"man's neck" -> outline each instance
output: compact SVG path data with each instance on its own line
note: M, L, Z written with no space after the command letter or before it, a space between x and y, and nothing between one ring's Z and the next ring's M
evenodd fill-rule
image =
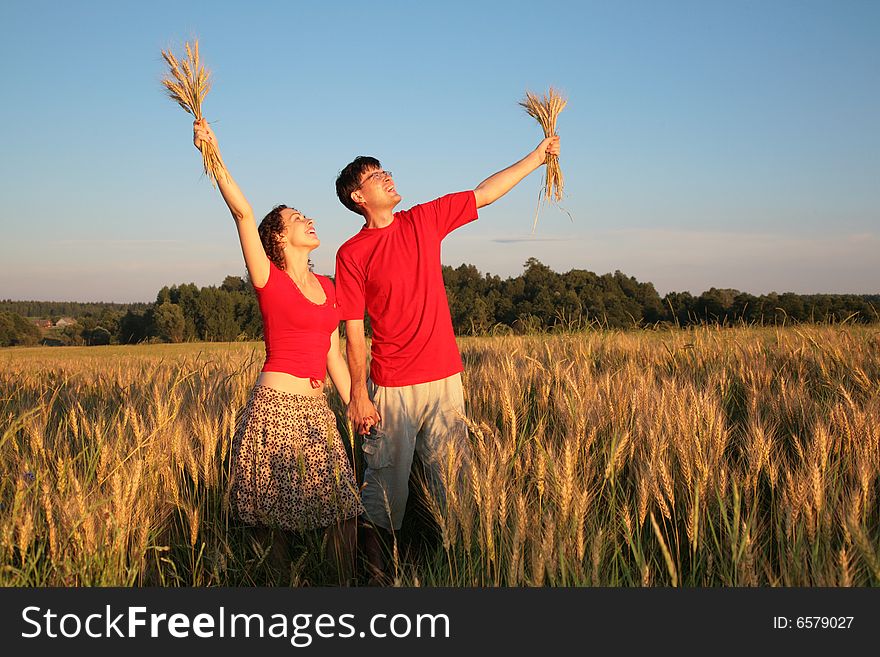
M394 220L393 212L391 208L390 208L374 212L367 211L365 215L366 225L367 228L383 228L391 224Z

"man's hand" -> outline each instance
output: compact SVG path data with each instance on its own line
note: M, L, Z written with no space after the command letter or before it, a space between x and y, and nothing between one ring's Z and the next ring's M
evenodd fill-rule
M477 208L481 208L493 202L508 192L526 176L546 163L548 155L560 155L560 141L559 136L552 136L543 140L538 147L516 163L482 181L474 190Z
M347 409L347 416L358 435L363 435L368 434L372 426L377 425L381 422L381 418L375 406L369 398L365 389L361 388L357 393L353 388L350 402Z
M560 139L558 135L546 138L537 147L534 152L539 159L541 164L546 163L546 160L549 155L559 156L560 152Z

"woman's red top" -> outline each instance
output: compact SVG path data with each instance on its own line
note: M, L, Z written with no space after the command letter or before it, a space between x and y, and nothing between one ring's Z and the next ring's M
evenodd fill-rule
M310 378L314 387L323 384L326 376L327 355L330 347L330 337L333 331L338 328L339 316L333 283L325 276L315 275L325 292L326 299L323 304L317 304L307 299L293 280L283 271L270 261L269 279L262 288L254 286L262 316L266 358L262 372L281 372L302 378Z

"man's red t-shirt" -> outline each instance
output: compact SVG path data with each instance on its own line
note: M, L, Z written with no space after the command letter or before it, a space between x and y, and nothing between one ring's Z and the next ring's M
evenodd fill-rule
M364 228L339 248L336 264L336 292L342 320L363 319L366 308L373 330L370 377L378 385L392 387L411 385L439 380L462 371L462 361L456 344L441 270L440 247L442 239L453 230L477 218L476 200L472 191L448 195L394 214L394 222L383 228Z

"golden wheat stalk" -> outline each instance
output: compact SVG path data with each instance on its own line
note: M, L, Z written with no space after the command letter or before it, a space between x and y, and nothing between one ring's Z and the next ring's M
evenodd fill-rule
M188 113L194 116L197 121L203 119L202 103L211 87L210 71L203 66L200 60L198 40L194 39L192 47L189 42L185 43L186 58L177 59L171 51L162 50L161 54L169 69L162 82L168 97L175 101ZM202 154L204 170L215 186L220 175L226 178L225 166L216 147L211 143L202 140L199 147Z
M519 103L528 114L537 120L543 130L545 137L555 136L557 118L567 104L567 99L551 86L547 95L540 97L530 91L526 91L525 99ZM562 199L564 187L563 175L556 155L548 155L546 159L545 192L544 196L546 200L552 199L558 202Z

